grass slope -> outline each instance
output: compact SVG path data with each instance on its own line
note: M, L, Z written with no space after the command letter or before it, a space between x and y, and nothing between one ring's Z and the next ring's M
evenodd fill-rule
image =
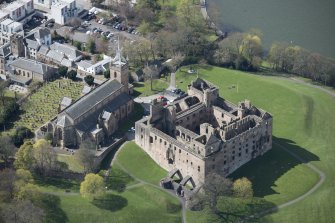
M335 151L333 147L335 140L334 134L335 128L335 120L332 115L335 108L334 99L322 91L304 85L291 82L287 80L274 77L259 76L215 67L207 66L199 69L199 76L217 85L220 89L220 95L234 103L249 98L253 104L266 110L273 114L274 118L273 132L274 142L278 143L313 164L326 173L327 179L321 187L306 199L267 217L266 222L335 222L335 202L333 198L335 194L334 186L335 170L333 166L335 159ZM256 195L263 197L268 201L277 205L301 195L317 182L318 176L303 164L296 160L278 146L274 145L274 150L244 166L231 177L248 176L253 182ZM196 78L196 75L187 74L186 67L177 73L177 85L184 89L191 80Z
M154 184L158 184L159 180L166 175L166 171L162 169L149 158L146 153L133 142L128 142L122 149L117 157L115 157L116 161L113 165L106 185L112 190L102 197L93 201L83 198L79 195L79 181L74 181L61 179L41 178L36 178L35 182L46 193L45 199L47 204L54 204L47 207L48 213L46 222L75 222L127 223L141 223L145 222L152 223L160 222L165 223L181 223L181 207L179 201L174 197L163 191L146 184L141 184L123 171L120 165L131 172L135 176L143 180ZM65 193L65 189L69 189L72 193Z

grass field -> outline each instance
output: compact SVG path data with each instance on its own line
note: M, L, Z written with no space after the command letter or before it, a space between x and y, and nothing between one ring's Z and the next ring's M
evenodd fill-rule
M82 82L74 82L70 80L61 79L46 84L39 89L33 94L28 99L26 103L21 107L22 111L18 120L14 122L14 127L21 126L25 126L33 130L39 127L53 117L58 114L58 107L63 97L67 97L72 98L73 101L79 98L81 91L84 86ZM57 86L60 82L60 88Z
M217 85L220 89L220 95L236 104L239 100L250 99L254 105L258 106L272 113L274 117L273 132L275 145L272 151L239 169L232 177L246 176L253 181L255 193L258 197L263 197L268 201L278 205L301 195L312 187L318 180L318 176L304 164L298 161L284 150L280 148L278 144L293 152L316 166L326 174L327 178L321 187L305 199L287 208L282 209L263 220L267 222L335 222L335 202L333 198L335 194L334 184L335 170L333 164L335 160L335 151L332 147L335 143L335 119L332 114L335 108L334 98L317 89L280 78L259 76L210 66L199 69L199 76ZM176 84L186 90L186 85L197 76L188 73L181 69L177 75ZM206 222L206 220L202 221L204 213L191 213L187 216L195 222Z
M76 159L74 155L62 154L57 154L57 157L58 161L66 163L68 165L68 169L74 172L79 172L79 173L84 171L84 169L82 165Z
M164 79L154 79L153 82L153 88L151 91L151 86L150 81L147 81L143 83L134 83L134 92L135 96L147 96L158 93L163 91L168 87L169 83L169 82Z
M120 165L141 180L158 185L159 180L166 175L166 171L163 170L148 157L134 142L130 142L123 147L111 169L110 176L106 184L109 190L106 195L92 201L81 197L78 192L80 182L68 180L47 178L45 179L35 179L36 184L45 192L47 193L44 199L46 204L53 204L48 207L47 222L87 222L116 223L137 223L150 222L154 223L158 222L167 223L181 223L181 207L179 201L173 196L148 184L143 184L131 177L120 168ZM64 191L68 189L70 193Z

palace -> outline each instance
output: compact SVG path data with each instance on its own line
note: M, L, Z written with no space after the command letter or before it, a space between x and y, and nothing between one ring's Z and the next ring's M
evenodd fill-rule
M184 179L192 179L196 184L203 183L207 174L215 172L225 176L229 175L241 166L251 160L263 154L272 148L272 116L267 112L252 105L250 101L246 100L235 105L220 97L219 96L219 90L216 86L209 82L199 78L188 85L188 96L165 106L156 100L152 101L150 115L136 122L135 129L135 142L145 150L155 162L165 169L171 172L179 172Z

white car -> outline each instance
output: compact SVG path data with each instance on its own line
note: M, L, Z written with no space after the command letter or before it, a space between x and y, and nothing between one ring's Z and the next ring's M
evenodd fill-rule
M91 34L91 31L87 31L86 34L89 35Z
M107 39L108 38L114 37L112 36L115 34L111 33L107 35Z

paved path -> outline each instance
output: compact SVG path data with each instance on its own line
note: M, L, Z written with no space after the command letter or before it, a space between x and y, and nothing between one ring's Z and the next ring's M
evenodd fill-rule
M326 178L326 177L325 173L312 164L307 162L296 154L292 152L280 144L276 142L273 143L278 146L285 151L295 158L299 161L303 163L313 171L317 173L319 175L319 179L317 183L309 190L305 193L298 197L294 199L284 203L277 206L258 213L247 217L243 219L238 221L238 223L247 222L255 218L259 218L271 213L275 212L278 210L286 207L296 203L304 199L311 194L316 190L322 185Z

